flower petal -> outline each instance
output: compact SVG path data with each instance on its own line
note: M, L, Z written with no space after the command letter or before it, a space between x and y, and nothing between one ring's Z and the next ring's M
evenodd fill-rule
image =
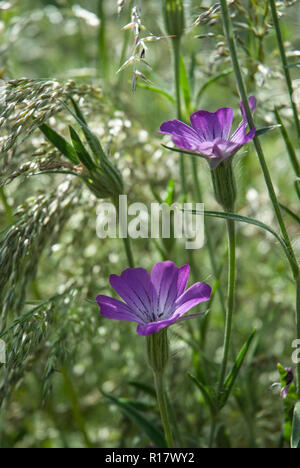
M137 333L142 336L147 336L151 334L155 333L162 329L171 325L178 320L178 319L177 315L164 320L153 322L148 323L144 325L140 324L137 327Z
M165 318L171 312L175 302L179 295L178 291L182 289L182 284L178 286L178 277L180 268L178 268L176 264L170 261L156 263L154 266L151 273L151 281L153 285L155 293L153 302L154 306L154 313L157 320L161 317ZM185 277L184 272L182 277ZM182 282L181 278L180 282Z
M247 125L244 121L237 129L231 137L230 140L231 142L236 143L240 145L243 145L247 143L252 140L255 137L256 129L257 128L253 128L246 136L246 127Z
M182 148L190 150L196 150L197 146L200 142L199 138L196 132L189 126L182 122L178 120L172 120L163 123L160 128L160 131L156 133L158 133L171 135L173 140L176 145Z
M218 158L222 158L220 159L225 160L227 159L231 156L240 148L240 144L231 141L219 139L215 141L213 148L213 154Z
M255 110L257 105L257 100L254 96L250 96L248 101L251 113L254 113ZM241 100L240 105L240 106L243 118L243 121L247 123L247 118L244 104Z
M216 138L222 138L227 139L229 135L232 124L233 118L233 108L222 108L217 111L213 113L206 111L200 110L191 115L190 119L193 128L197 133L199 137L202 141L212 141Z
M210 300L212 289L208 284L201 282L196 283L183 294L180 296L176 302L176 311L174 315L178 318L194 307L200 303Z
M109 297L104 295L99 295L97 298L98 305L100 306L100 313L104 316L108 318L118 320L133 321L138 322L139 320L137 318L128 306L122 302L114 298Z
M123 272L120 277L116 275L111 275L110 280L110 284L119 295L128 305L134 312L140 321L145 321L145 322L153 320L152 312L153 289L148 271L142 268L130 268Z

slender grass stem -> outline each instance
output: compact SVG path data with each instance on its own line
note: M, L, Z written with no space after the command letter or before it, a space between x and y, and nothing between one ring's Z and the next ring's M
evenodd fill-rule
M154 379L159 409L164 430L167 444L168 448L174 448L174 443L171 429L169 421L168 409L167 400L164 387L164 372L154 372Z
M98 62L99 72L102 78L105 79L109 76L109 62L107 54L108 47L106 41L106 20L104 8L104 0L98 0L98 15L100 22L98 36Z
M236 247L235 224L233 220L227 220L228 242L229 264L228 287L228 306L226 314L225 329L224 344L223 357L221 366L221 370L219 382L218 390L219 398L223 390L223 387L227 369L228 355L229 356L232 325L232 319L234 310L235 300L235 287L236 265Z
M285 143L290 160L292 166L297 177L300 177L300 164L298 160L296 152L290 139L287 131L280 116L278 109L275 107L274 111L277 122L280 126L280 130Z
M270 7L272 15L275 30L282 63L286 82L290 99L291 106L293 113L297 134L300 144L300 123L296 104L293 99L293 95L294 89L293 91L292 81L289 69L282 36L278 17L276 5L274 0L269 0Z
M124 237L122 237L128 264L130 268L134 268L135 266L134 258L131 245L131 240L128 234L128 232L123 232ZM116 208L118 215L119 221L120 219L120 206L119 199L114 199L113 202Z
M287 257L289 261L295 279L297 279L299 275L299 268L296 257L289 238L281 212L271 177L264 155L260 142L258 137L255 137L253 141L260 163L268 190L269 196L273 206L283 238L286 244L288 253ZM220 0L225 34L231 56L234 71L240 95L245 107L248 122L250 129L254 128L254 123L248 102L248 98L238 58L237 53L236 45L233 33L230 15L228 5L226 0Z
M131 242L129 237L127 237L123 239L125 250L128 262L128 264L130 268L134 268L135 264L131 246Z
M175 84L176 96L177 116L178 120L182 120L181 94L180 81L180 62L181 38L172 38L172 42L174 62L174 70ZM183 153L180 156L180 176L182 191L185 200L187 196L186 173L185 162Z

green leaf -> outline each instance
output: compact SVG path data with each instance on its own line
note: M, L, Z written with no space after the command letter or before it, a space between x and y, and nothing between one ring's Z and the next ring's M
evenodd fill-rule
M166 447L166 443L163 434L151 423L142 415L130 404L112 396L108 394L101 390L103 396L121 409L126 415L130 419L149 437L150 441L156 445L157 447L162 448Z
M171 179L168 184L167 189L167 195L165 201L168 205L169 206L170 206L174 203L175 199L175 183L174 179Z
M153 86L142 83L137 83L137 87L139 88L148 90L161 95L168 99L173 105L176 102L172 95L161 89Z
M73 146L75 150L78 157L85 167L90 170L96 169L97 167L91 158L88 152L85 148L79 136L75 130L72 126L69 126L70 135L72 140Z
M258 220L243 216L234 214L232 213L221 212L209 211L205 211L204 214L206 216L221 218L226 219L232 219L232 220L249 224L254 225L261 228L270 233L277 239L283 248L285 252L286 256L290 258L290 253L285 243L284 239L271 228ZM193 211L193 213L197 214L197 211Z
M48 140L65 156L73 163L77 165L78 165L80 161L79 160L75 151L71 145L60 135L50 127L46 124L42 124L39 128Z
M202 96L206 89L217 81L227 76L233 72L233 69L227 69L210 79L202 85L197 95L196 102L197 106Z
M290 160L292 166L297 177L300 177L300 166L296 152L293 145L291 141L287 130L280 116L278 109L275 106L274 110L275 116L277 121L280 126L280 129L282 137L285 143L286 147Z
M300 440L300 401L298 401L295 406L293 417L292 429L291 444L291 448L299 448Z
M221 396L220 402L221 408L225 405L229 397L242 366L249 348L256 333L255 328L250 335L248 339L242 348L238 356L232 369L226 378L224 386L224 390Z
M185 65L183 57L181 55L180 60L180 85L184 100L187 113L190 113L191 109L191 93L188 74Z
M300 224L300 217L294 213L294 212L284 205L280 203L281 204L279 204L282 209L288 214L296 221Z
M142 402L144 401L130 399L124 398L119 398L119 402L124 403L131 406L137 410L140 411L144 411L144 412L152 410L156 407L156 404L152 403Z
M274 125L266 127L259 129L257 129L256 132L255 136L257 137L265 134L272 130L276 129L281 127L281 125Z
M135 381L131 381L127 383L136 388L144 393L149 395L150 396L155 398L156 400L156 392L154 387L140 382Z

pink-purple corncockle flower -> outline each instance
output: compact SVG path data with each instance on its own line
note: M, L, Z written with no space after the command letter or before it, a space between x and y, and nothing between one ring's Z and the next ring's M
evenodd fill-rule
M201 109L190 116L191 126L188 125L178 120L170 120L162 124L158 133L171 135L173 141L179 148L193 152L197 155L203 157L208 160L211 169L215 169L222 161L226 161L231 157L244 145L249 142L255 137L256 129L252 128L247 134L246 129L248 124L244 105L242 101L240 104L243 120L234 133L230 136L233 120L233 109L229 107L220 109L213 113ZM249 104L252 114L255 110L257 101L252 95L249 99Z
M183 317L185 313L197 305L210 299L211 293L211 287L205 283L201 282L196 283L186 290L190 271L189 264L178 268L171 260L154 264L151 274L143 268L128 268L120 276L110 275L110 284L123 301L103 295L97 296L97 301L100 307L100 311L103 316L113 319L137 322L137 334L144 336L150 335L177 322L204 314L193 314Z

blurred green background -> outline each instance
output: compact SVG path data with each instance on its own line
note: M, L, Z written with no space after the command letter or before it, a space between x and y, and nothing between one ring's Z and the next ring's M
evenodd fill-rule
M120 274L127 264L121 240L99 240L96 235L96 212L100 202L85 188L72 185L68 192L70 208L52 217L57 226L45 231L43 240L40 233L22 232L31 242L17 274L12 271L5 295L12 291L16 298L8 311L7 327L12 327L6 336L9 353L14 353L9 367L0 367L0 387L5 397L0 411L1 447L147 447L151 442L138 427L99 391L142 404L140 411L150 421L159 426L159 415L151 392L152 376L145 362L145 341L136 334L134 324L110 321L100 317L94 302L97 293L111 294L108 274ZM15 80L24 77L43 80L74 81L77 87L92 86L80 99L89 125L98 136L122 173L130 199L150 204L157 194L164 199L171 178L175 181L175 200L181 200L177 155L161 148L161 136L155 134L163 121L176 117L171 44L167 37L148 44L145 59L149 65L137 64L147 81L139 80L136 91L132 92L132 65L117 74L118 69L133 54L134 40L132 31L121 28L130 22L131 1L127 0L121 13L117 15L117 1L71 0L0 1L0 72L2 81ZM283 404L277 389L270 391L270 386L279 380L276 368L277 362L291 367L292 341L294 337L294 288L286 260L277 241L270 235L252 226L238 224L238 274L236 314L234 318L234 352L238 351L254 328L258 331L233 395L222 414L217 441L218 446L247 447L276 447L285 443L282 436ZM169 370L170 396L184 447L205 447L209 432L209 412L199 391L191 385L187 372L205 376L209 384L215 382L221 357L224 320L217 295L211 307L205 346L201 319L170 329L171 355ZM265 1L234 1L233 9L240 54L249 94L258 98L256 121L258 129L275 123L274 106L278 106L292 140L296 141L281 64ZM192 23L214 2L186 1L186 33L183 39L182 55L190 82L191 100L185 101L184 118L199 108L213 111L223 106L233 106L237 125L240 119L239 100L218 12L195 28ZM3 189L0 207L1 230L29 211L45 194L54 205L66 177L62 175L21 176L21 165L42 155L46 157L52 152L37 129L25 140L21 139L3 170L3 178L16 171L18 176ZM235 158L238 187L238 213L260 220L278 230L256 155L250 145ZM299 201L293 187L295 178L279 128L262 136L262 143L280 202L299 214ZM289 59L296 65L299 60L299 1L290 6L280 1L281 23ZM215 284L206 246L189 254L179 242L171 252L171 259L180 265L192 260L194 279ZM144 37L165 35L160 1L139 0ZM161 259L162 243L137 239L132 243L137 266L148 268ZM222 220L208 219L208 226L218 264L223 264L226 253L225 227ZM219 209L213 197L208 166L200 159L197 163L203 194L206 210ZM51 117L52 126L66 135L71 118L64 110ZM299 225L291 216L284 216L296 250L299 255ZM186 164L189 201L196 201L192 186L193 174L188 155ZM299 67L291 68L297 95L300 101ZM50 302L20 323L25 314L50 298ZM34 275L25 268L30 256L34 257ZM224 266L220 287L226 292L226 270ZM9 129L1 127L1 139ZM33 218L24 221L30 226Z

